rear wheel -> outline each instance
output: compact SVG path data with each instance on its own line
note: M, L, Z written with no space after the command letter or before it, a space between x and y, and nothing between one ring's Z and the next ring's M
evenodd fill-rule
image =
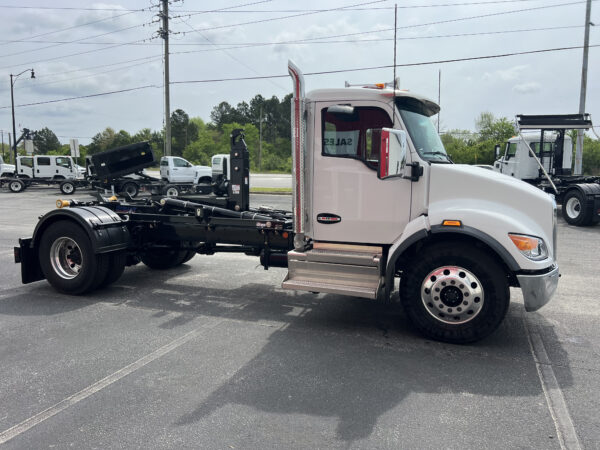
M563 198L562 207L562 215L566 222L572 225L579 226L590 225L592 218L590 212L585 209L585 197L583 193L576 189L574 189L567 192Z
M173 186L169 185L165 187L164 194L165 195L168 197L178 197L180 192L179 193L179 189L175 186Z
M24 182L18 179L15 179L9 182L9 188L11 192L17 193L23 191L26 187Z
M138 195L139 189L138 185L136 183L132 182L127 182L121 187L121 192L128 195L129 197L134 198Z
M106 277L109 269L109 257L105 254L95 254L89 237L81 227L71 221L59 221L50 225L43 233L40 241L39 252L40 265L47 280L54 288L63 293L77 295L83 294L92 290L99 286Z
M127 255L125 251L119 251L108 254L109 262L109 267L106 276L102 281L99 286L99 288L108 286L116 281L120 278L124 271L127 259Z
M169 269L177 266L185 262L189 255L187 250L182 250L170 248L160 248L158 249L153 249L149 250L141 257L141 261L146 265L152 269L161 270Z
M415 263L403 271L400 283L400 297L405 310L415 326L421 333L433 339L451 343L461 344L477 341L492 333L499 325L506 315L510 300L510 296L508 280L503 269L496 261L481 250L467 244L441 243L432 245L421 251Z
M74 183L70 181L63 181L59 186L60 191L64 194L67 195L73 194L76 190L76 187Z

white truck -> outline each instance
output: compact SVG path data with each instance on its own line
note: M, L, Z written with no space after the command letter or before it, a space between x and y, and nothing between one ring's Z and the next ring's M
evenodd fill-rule
M505 143L503 151L500 145L496 145L496 159L492 170L526 182L556 196L557 203L562 204L562 215L569 224L581 226L591 225L600 222L600 176L572 175L573 143L566 131L570 129L593 129L591 118L588 114L572 114L570 115L540 115L536 116L518 115L516 119L518 134Z
M290 61L288 68L295 87L292 103L293 212L250 207L248 189L248 152L240 129L232 134L230 183L227 196L209 195L162 199L158 202L104 200L96 202L58 201L58 207L41 218L31 238L21 239L15 250L15 261L21 263L23 283L46 279L59 291L79 295L110 284L120 277L125 266L141 261L152 269L166 269L182 264L198 254L235 251L259 257L265 269L273 266L288 267L282 288L388 301L396 291L414 327L429 338L455 343L474 342L492 333L504 319L510 304L510 287L521 287L526 311L535 311L548 302L555 292L560 275L556 257L556 203L550 195L519 180L476 167L452 164L430 119L440 108L431 100L409 92L386 89L329 89L312 91L305 97L303 75Z
M0 158L0 178L5 178L14 177L15 165L11 164L5 163L1 155Z
M16 160L16 170L14 176L3 180L12 192L21 192L28 187L32 185L62 185L63 183L72 184L78 178L79 174L71 157L69 156L43 155L35 155L31 156L18 156Z
M212 180L212 174L211 167L191 164L191 163L183 158L175 156L163 156L160 161L160 175L161 179L170 183L191 183L195 184L202 183L210 183Z

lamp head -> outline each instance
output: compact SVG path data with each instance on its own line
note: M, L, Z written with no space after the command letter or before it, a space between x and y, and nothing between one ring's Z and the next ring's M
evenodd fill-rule
M31 78L33 78L34 80L35 76L34 69L31 69Z

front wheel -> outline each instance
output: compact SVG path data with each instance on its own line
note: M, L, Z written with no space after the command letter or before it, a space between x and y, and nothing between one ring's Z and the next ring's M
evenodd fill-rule
M582 192L576 189L574 189L567 192L564 197L562 204L562 215L566 222L572 225L581 226L589 225L591 223L592 217L590 213L585 209L585 198Z
M400 296L404 309L416 328L422 333L431 339L458 344L470 343L484 338L494 331L500 324L506 315L510 300L509 284L504 270L495 260L478 248L468 244L442 243L428 246L420 252L414 264L403 271L400 283Z
M165 187L164 194L165 195L168 197L178 197L180 193L178 187L173 185L169 185Z

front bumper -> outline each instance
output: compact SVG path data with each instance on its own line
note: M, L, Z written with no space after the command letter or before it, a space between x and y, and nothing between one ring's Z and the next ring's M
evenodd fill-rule
M560 275L558 265L555 265L550 271L542 274L530 275L516 275L521 287L524 299L525 309L528 312L536 311L549 302L556 291Z

